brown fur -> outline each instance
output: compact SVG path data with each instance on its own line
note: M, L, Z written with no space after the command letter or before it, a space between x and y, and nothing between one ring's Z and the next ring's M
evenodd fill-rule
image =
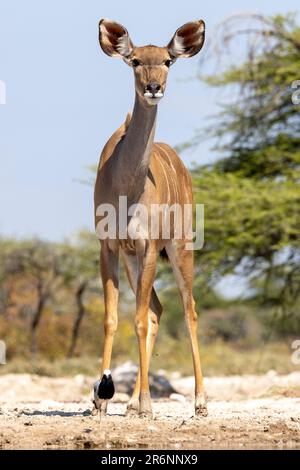
M162 97L165 90L169 67L178 57L189 57L201 50L204 40L204 21L191 22L178 29L167 47L146 46L142 47L135 47L124 27L110 20L102 20L100 24L99 37L101 47L106 54L120 57L134 69L136 98L133 112L112 136L104 147L99 164L95 188L95 220L96 226L104 217L97 215L97 209L100 205L109 203L114 206L118 214L119 196L127 196L128 206L139 203L147 207L149 215L154 204L179 205L182 209L185 204L192 204L192 185L190 175L177 154L170 146L164 143L155 143L154 139L158 100ZM118 279L119 252L121 251L130 284L136 296L135 326L139 344L140 368L133 394L128 406L128 412L139 412L141 416L152 416L148 377L148 369L162 311L162 307L153 287L156 268L157 255L161 250L165 250L171 263L181 296L191 343L195 375L195 410L197 414L207 415L206 404L197 338L197 316L192 292L193 284L193 252L187 249L185 237L175 239L172 223L170 237L164 240L161 221L158 240L149 234L147 238L132 239L128 236L123 239L116 238L101 240L101 257L100 264L104 293L105 309L104 328L105 334L102 370L109 369L114 335L117 329ZM131 218L129 216L126 229L130 228Z

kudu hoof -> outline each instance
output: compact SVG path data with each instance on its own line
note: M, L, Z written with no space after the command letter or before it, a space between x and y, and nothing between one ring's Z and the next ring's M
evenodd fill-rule
M206 393L203 393L196 396L195 405L195 415L199 417L204 417L208 416L207 404L207 400Z
M148 420L152 420L153 419L153 415L152 411L139 411L139 415L138 415L140 419Z
M131 417L137 416L139 413L139 400L137 399L133 399L135 400L130 400L127 406L126 412L126 416Z
M152 419L153 417L151 404L151 400L150 393L146 392L140 394L139 405L139 417L141 418L148 419Z

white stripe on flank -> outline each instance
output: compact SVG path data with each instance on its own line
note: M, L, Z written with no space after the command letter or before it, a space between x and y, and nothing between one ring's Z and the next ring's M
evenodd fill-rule
M167 185L168 193L168 205L170 205L170 189L168 180L167 176L163 163L159 158L158 160L163 170Z
M161 145L157 144L160 149L167 157L170 163L170 165L174 173L174 175L173 176L170 172L170 177L172 180L175 196L175 203L179 202L179 197L178 188L175 179L176 171L174 166L170 158L168 153Z

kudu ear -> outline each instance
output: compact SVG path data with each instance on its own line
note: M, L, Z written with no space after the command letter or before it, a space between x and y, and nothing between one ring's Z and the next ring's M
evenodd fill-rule
M191 22L185 24L176 31L172 39L169 43L167 47L169 54L174 58L186 58L191 57L197 54L201 49L204 43L205 37L205 24L203 20L200 20Z
M131 55L134 46L130 38L127 30L123 26L118 23L111 20L106 19L102 19L99 23L99 42L102 49L107 55L112 56L121 57L125 59Z

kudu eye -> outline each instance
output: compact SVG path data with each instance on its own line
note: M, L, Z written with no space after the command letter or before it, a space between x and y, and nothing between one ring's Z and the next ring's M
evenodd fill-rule
M132 65L133 67L137 67L141 65L141 62L137 59L133 59L132 61Z
M165 64L168 68L172 65L173 61L169 59L170 60L166 60L165 63Z

